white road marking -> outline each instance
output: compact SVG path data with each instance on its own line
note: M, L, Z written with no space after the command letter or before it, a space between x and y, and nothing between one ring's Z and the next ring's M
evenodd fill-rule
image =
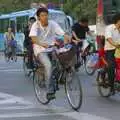
M72 117L73 119L80 120L111 120L109 119L98 116L86 113L81 113L73 112L69 112L67 113L63 113L61 114L69 117Z
M45 106L39 105L41 106L36 106L30 102L25 100L24 99L20 97L16 97L16 96L5 93L1 93L0 91L0 96L1 100L0 101L0 105L5 104L18 103L22 103L24 105L28 105L26 106L17 106L11 107L13 106L9 107L5 106L1 108L0 107L0 111L6 110L22 110L29 109L27 110L34 108L39 108L47 111L43 113L44 112L35 112L29 111L25 112L23 111L15 112L15 111L12 113L7 113L8 111L5 112L4 114L0 113L0 119L11 118L24 118L33 117L48 116L48 117L51 116L61 115L66 116L72 118L76 120L111 120L109 119L105 119L105 118L94 115L89 114L85 113L70 112L69 110L64 110L66 109L62 107L52 106Z
M34 112L31 112L27 113L17 113L3 114L0 115L0 118L10 118L8 119L13 118L22 118L33 117L48 116L48 117L51 116L61 115L66 116L72 118L76 120L111 120L109 119L108 119L101 117L89 114L85 113L78 113L74 112L68 113L46 113Z
M0 110L23 110L27 109L38 108L36 106L32 105L30 106L15 106L11 107L13 106L9 107L4 107L0 108ZM39 106L39 108L40 108L40 107Z
M0 72L23 72L23 69L0 69Z
M27 101L20 97L16 97L16 96L5 93L1 93L0 91L0 96L1 100L0 101L0 105L3 104L17 103L26 104L33 104L31 102Z

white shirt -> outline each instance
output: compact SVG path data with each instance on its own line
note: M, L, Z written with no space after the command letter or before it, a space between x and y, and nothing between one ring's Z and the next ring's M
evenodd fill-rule
M63 36L65 33L59 25L55 22L51 20L49 21L48 22L48 26L47 27L43 27L39 21L37 21L32 25L29 36L32 37L33 36L37 36L39 41L37 42L41 41L39 42L46 43L49 45L51 45L51 44L55 39L56 35L58 35Z
M110 44L107 40L109 38L113 38L111 39L115 42L120 42L120 32L119 32L114 24L107 26L105 32L105 40L106 38L105 43L105 50L113 50L116 48L114 46Z

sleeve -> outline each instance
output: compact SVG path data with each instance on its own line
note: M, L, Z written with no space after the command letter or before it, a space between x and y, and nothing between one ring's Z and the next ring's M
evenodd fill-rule
M108 27L106 27L105 32L105 37L106 39L111 38L112 38L112 32L110 28Z
M29 35L29 37L36 36L37 36L37 25L38 24L34 23L31 28Z
M53 26L55 34L62 36L65 34L65 33L61 27L60 28L60 24L59 26L56 22L54 22L52 23L54 27Z
M13 32L12 35L12 37L15 41L15 36Z

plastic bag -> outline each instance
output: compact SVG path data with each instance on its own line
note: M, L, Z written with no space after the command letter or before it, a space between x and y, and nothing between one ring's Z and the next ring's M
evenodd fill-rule
M120 81L120 59L115 58L117 59L115 59L116 63L116 68L115 79L116 81Z
M83 51L87 48L89 44L87 40L83 40L83 44L82 49Z
M15 47L17 47L17 43L16 40L11 40L10 42L10 46Z
M95 55L90 56L89 60L87 62L87 67L92 68L94 68L98 62L99 58L98 54L93 54Z

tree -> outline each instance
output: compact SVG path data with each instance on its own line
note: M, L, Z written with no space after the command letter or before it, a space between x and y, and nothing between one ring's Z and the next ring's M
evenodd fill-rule
M23 10L28 9L30 8L30 4L33 2L35 2L48 3L52 1L54 3L58 4L63 3L64 3L64 4L63 8L66 13L72 16L76 19L80 19L83 16L88 16L89 19L91 23L94 23L96 18L96 12L97 4L97 0L51 0L51 1L49 0L0 0L0 9L1 13L8 13L10 12Z
M64 10L71 15L77 19L77 20L84 16L87 16L90 21L90 23L95 23L96 19L96 12L97 4L97 0L80 0L82 1L76 0L69 0L71 1L66 1L65 5L64 6Z

